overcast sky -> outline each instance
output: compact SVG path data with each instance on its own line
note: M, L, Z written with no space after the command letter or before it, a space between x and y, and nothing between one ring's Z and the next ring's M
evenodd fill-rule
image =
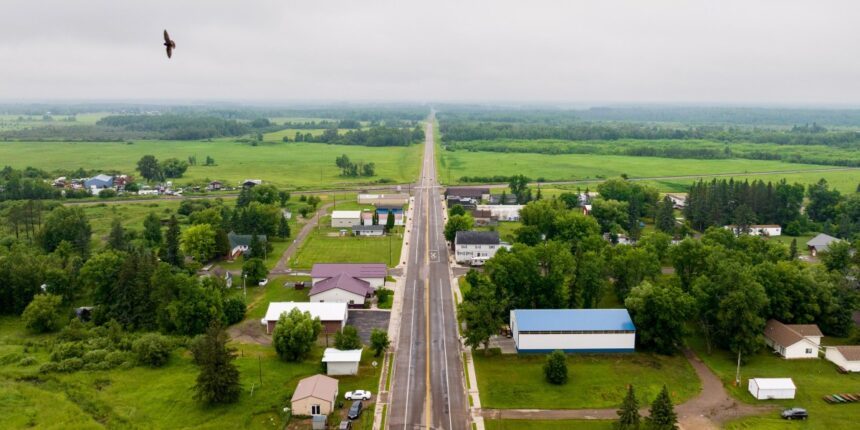
M634 103L819 104L860 105L860 1L713 1L605 0L383 1L121 0L4 0L0 6L0 100L112 99L277 101L318 100L486 101ZM166 27L178 44L173 58L166 59L160 33Z

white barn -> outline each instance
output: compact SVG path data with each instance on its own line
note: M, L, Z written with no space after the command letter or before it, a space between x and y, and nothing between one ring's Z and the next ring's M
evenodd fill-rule
M326 374L331 376L342 375L357 375L358 369L361 358L362 349L352 350L340 350L333 348L326 348L322 360L326 365Z
M361 211L333 211L331 217L331 227L335 228L342 227L351 227L355 226L360 225L361 221Z
M825 358L838 366L842 369L848 372L860 372L860 345L848 345L844 346L839 346L827 347L825 350Z
M750 225L748 235L753 236L765 236L763 237L781 236L782 228L778 225ZM744 233L738 225L726 225L724 228L732 231L736 235L740 235Z
M760 400L781 399L795 399L796 387L791 378L751 378L748 383L748 390L755 398Z
M787 359L818 358L818 354L821 338L823 335L817 325L811 324L797 324L787 325L775 320L769 320L766 325L764 335L766 344L783 357Z
M527 310L520 309L511 311L510 318L511 327L516 347L519 352L550 352L556 350L571 352L633 352L635 348L635 327L626 309L543 309Z

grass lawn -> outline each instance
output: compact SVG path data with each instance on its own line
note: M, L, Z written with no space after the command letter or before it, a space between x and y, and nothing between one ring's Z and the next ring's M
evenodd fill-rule
M402 238L398 233L388 237L365 237L343 236L330 236L330 234L337 234L337 229L324 228L316 231L307 237L297 254L290 263L290 267L294 268L307 269L311 268L314 263L328 263L332 262L347 263L384 263L392 267L397 265L400 257Z
M270 302L284 302L288 301L303 302L309 301L308 294L309 288L299 290L285 287L284 283L290 281L308 281L312 279L308 276L280 276L271 279L265 287L259 287L249 288L250 296L248 300L248 308L246 314L246 319L252 319L258 321L265 316L266 311Z
M649 404L656 396L666 383L674 401L679 404L700 392L700 384L692 368L682 355L670 357L641 353L623 354L568 354L569 382L561 386L552 385L545 381L543 371L546 354L526 354L486 356L480 350L473 353L479 388L483 407L496 408L576 409L581 408L615 408L621 404L628 383L634 383L641 404ZM506 375L503 379L497 375Z
M796 237L784 235L781 236L769 237L768 240L777 242L782 243L788 247L791 243L793 239L797 239L797 249L799 255L810 255L808 248L805 244L816 235L812 234L807 235L801 235Z
M154 211L161 218L166 219L175 214L181 202L180 200L161 200L159 201L146 201L138 203L104 204L82 205L78 206L84 211L91 225L94 238L102 242L106 241L113 221L116 217L120 219L124 228L130 231L143 232L143 220L149 213ZM180 222L180 227L187 221L187 217L177 214L177 218Z
M484 420L485 428L489 430L535 430L539 429L544 430L566 430L570 429L583 430L613 430L614 421L600 420Z
M263 143L257 146L237 142L231 139L218 139L211 141L137 141L132 144L111 142L0 142L0 160L16 169L31 166L51 171L55 169L75 169L116 170L134 175L136 163L143 155L150 154L161 160L172 157L184 160L193 155L200 159L210 156L216 160L216 166L190 166L182 178L174 180L175 184L201 183L218 179L230 187L247 178L257 178L282 188L301 189L348 186L371 183L384 179L400 183L413 181L418 174L423 145L413 145L409 147L373 147L303 143ZM353 160L375 162L377 175L371 178L348 178L340 176L340 169L335 166L334 159L344 153Z
M298 229L294 224L294 221L291 221L291 236L286 240L276 239L271 241L273 251L267 252L265 261L266 267L270 270L275 266L283 254L292 242L291 238L295 237ZM222 261L217 263L218 266L224 269L233 270L241 270L244 263L243 258L239 257L232 261Z
M517 229L522 226L522 222L506 221L500 221L497 226L486 226L476 227L475 230L482 231L498 231L502 241L512 243L515 241L516 233Z
M773 405L781 409L796 406L805 408L809 411L810 419L804 422L793 423L792 427L807 429L841 429L856 428L857 420L860 415L860 404L830 405L822 401L822 396L844 392L860 392L860 374L839 374L832 363L823 359L797 360L784 360L766 351L747 358L747 363L741 367L741 387L734 387L736 357L722 350L713 350L712 354L707 354L703 340L697 336L687 341L705 363L721 378L731 395L745 403L761 405ZM797 387L796 398L792 400L778 400L760 401L753 398L747 391L748 379L754 377L791 377ZM727 424L726 429L782 429L787 427L776 411L764 416L747 418Z

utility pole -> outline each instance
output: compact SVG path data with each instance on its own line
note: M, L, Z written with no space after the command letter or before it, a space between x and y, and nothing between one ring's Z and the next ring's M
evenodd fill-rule
M246 282L247 274L244 274L242 275L243 279L243 298L245 299L247 298L246 289Z
M736 375L736 386L740 386L740 372L741 356L741 352L739 349L738 354L737 366Z

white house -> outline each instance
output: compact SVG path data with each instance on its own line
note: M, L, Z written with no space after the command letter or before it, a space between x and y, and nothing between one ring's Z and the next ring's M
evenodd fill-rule
M521 205L477 205L475 210L482 211L489 211L491 216L497 217L499 221L520 221L520 210L525 206Z
M340 227L351 227L355 226L360 225L361 221L361 211L333 211L331 217L331 227L335 228Z
M550 352L556 350L571 352L631 352L635 350L635 327L626 309L519 309L511 311L510 320L513 337L517 350L525 352Z
M309 298L311 302L333 302L346 303L352 307L361 307L364 305L366 298L372 294L373 290L368 282L353 277L345 274L339 274L335 276L315 283L309 293Z
M352 231L355 236L384 236L385 225L360 225L358 226L353 226Z
M457 231L454 242L455 254L455 260L459 263L466 263L476 265L482 264L487 260L493 257L500 248L510 248L509 244L501 242L498 231L487 232L477 231Z
M825 352L825 358L838 366L842 369L848 372L860 372L860 345L848 345L844 346L840 346L826 347Z
M818 354L821 338L823 335L817 325L811 324L797 324L787 325L772 319L767 322L764 332L765 341L767 345L786 359L813 358L818 358Z
M757 399L761 400L778 399L795 399L796 387L791 378L753 378L749 380L748 387L749 392Z
M768 237L775 236L781 236L781 226L777 225L750 225L747 234L751 236L764 236ZM723 229L731 230L736 235L745 234L740 227L736 225L726 225Z
M340 350L333 348L325 348L322 360L326 365L326 375L357 375L358 369L361 358L362 349L350 350Z
M309 312L312 318L319 318L323 325L324 332L331 334L343 328L348 318L348 309L346 303L337 303L333 302L325 303L303 302L270 302L265 316L261 321L262 325L266 326L267 334L271 334L275 327L281 315L297 309L301 312Z

